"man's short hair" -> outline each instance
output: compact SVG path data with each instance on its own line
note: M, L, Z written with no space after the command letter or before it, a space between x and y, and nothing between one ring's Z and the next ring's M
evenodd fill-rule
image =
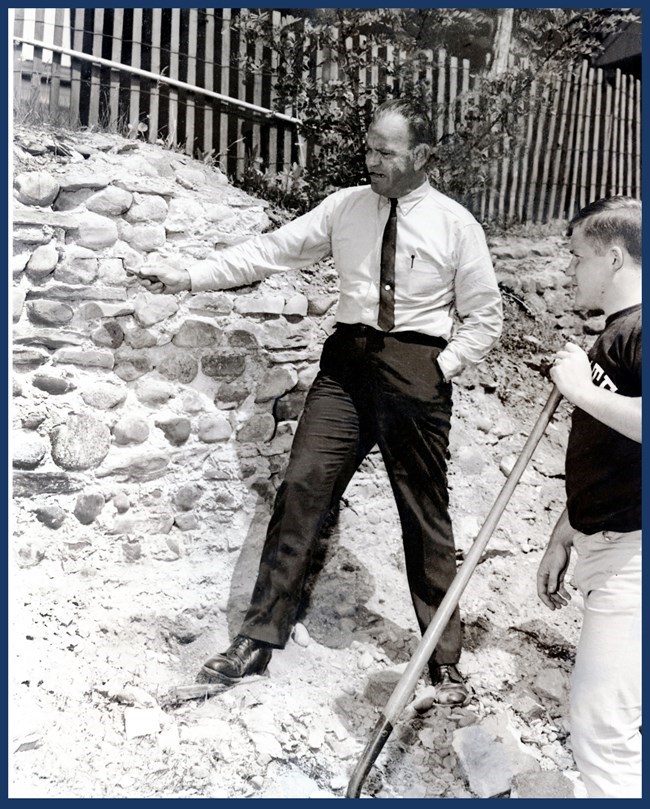
M411 138L411 142L410 147L412 148L420 144L432 145L432 131L430 119L420 105L407 98L396 98L385 101L377 108L374 114L375 121L386 114L393 112L402 115L407 121Z
M597 253L602 254L614 243L619 243L626 249L632 260L640 265L642 261L642 226L641 203L638 199L624 196L614 196L595 201L584 207L569 223L567 234L571 236L576 226L580 226L583 235L592 242Z

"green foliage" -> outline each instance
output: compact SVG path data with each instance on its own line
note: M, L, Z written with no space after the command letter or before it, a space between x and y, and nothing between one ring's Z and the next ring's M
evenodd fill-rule
M278 111L290 110L302 123L300 130L306 156L305 165L280 174L270 174L250 159L243 182L245 187L278 203L304 212L336 188L365 183L364 141L374 108L388 97L402 95L415 96L430 113L434 131L440 114L450 115L444 104L439 110L431 81L433 52L444 46L453 55L464 57L468 43L482 42L483 51L475 55L471 88L457 97L453 111L454 132L440 136L433 145L430 175L437 188L475 209L472 202L481 191L498 157L521 137L531 99L531 84L542 74L550 83L584 58L596 55L605 37L635 16L619 9L516 9L511 52L516 63L505 72L492 76L485 70L499 9L308 9L299 17L285 19L278 30L272 26L270 13L264 10L241 17L238 24L249 54L243 61L249 77L268 68L270 53L278 67L273 76ZM261 39L266 51L262 64L249 55ZM325 66L325 73L317 78L316 65ZM545 103L552 104L552 92L547 93ZM388 58L391 48L396 58Z

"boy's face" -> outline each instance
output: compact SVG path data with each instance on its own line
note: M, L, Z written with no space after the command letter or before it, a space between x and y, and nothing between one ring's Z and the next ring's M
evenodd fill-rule
M608 248L599 256L597 250L593 242L585 237L581 226L577 225L574 229L569 242L569 249L572 255L572 259L567 272L575 275L576 287L575 303L577 307L589 310L603 309L603 301L605 293L611 282L614 270L611 252Z

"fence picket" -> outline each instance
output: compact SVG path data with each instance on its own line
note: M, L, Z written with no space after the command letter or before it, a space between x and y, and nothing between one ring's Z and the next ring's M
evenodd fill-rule
M91 71L89 97L88 123L91 127L99 124L99 106L100 96L101 68L95 64L91 64ZM94 8L93 13L92 55L101 57L102 53L103 30L104 20L104 8Z
M446 88L445 81L446 51L443 49L439 49L438 54L437 88L436 103L437 122L436 137L439 142L444 135L444 105Z
M160 73L161 69L161 49L160 45L162 37L162 8L153 8L152 13L151 71L154 73ZM152 82L150 86L148 130L147 135L149 142L154 143L158 140L159 124L160 102L160 89L159 84Z
M583 59L581 68L579 89L577 114L575 120L575 138L573 142L573 152L568 215L572 216L575 210L576 202L578 195L578 175L580 163L580 152L582 141L582 130L584 118L583 108L585 103L588 62Z
M618 167L618 179L617 194L624 194L625 177L624 174L625 165L624 158L626 146L626 113L627 105L626 78L621 72L620 79L620 97L619 130Z
M187 72L187 83L194 85L196 81L198 38L198 9L189 8L188 35ZM186 97L185 120L185 138L184 149L187 154L194 155L197 137L195 131L196 109L196 99L193 93L188 92Z
M626 195L632 196L632 178L633 174L632 167L633 136L634 132L633 127L633 118L632 114L634 89L634 79L630 74L627 78L628 92L626 120L626 160L627 164L626 169Z
M115 128L119 128L119 101L120 73L116 70L110 70L109 107L109 114L111 126ZM113 24L111 54L112 61L118 62L122 61L121 51L122 47L124 13L123 9L115 9L113 13Z
M55 117L59 114L61 77L61 54L54 51L52 54L51 77L51 84L48 108L51 116ZM55 13L53 40L54 45L63 45L63 34L65 19L65 10L62 8L56 8Z
M204 9L205 17L204 52L204 88L210 91L214 90L215 32L215 20L214 9ZM207 100L203 104L204 115L203 120L203 151L207 156L214 147L214 114L212 102Z
M225 95L230 94L231 36L231 9L222 8L221 31L220 87L220 92ZM218 104L220 121L219 150L224 171L228 171L229 133L229 118L221 103Z
M543 85L541 98L534 97L534 109L538 109L535 143L532 158L532 165L526 205L527 217L528 220L535 221L535 201L536 193L538 189L537 182L541 157L542 142L544 131L550 84L547 83Z
M42 62L43 50L39 47L33 47L33 57L32 61L33 69L31 80L31 84L32 90L37 99L40 97L43 67ZM34 34L34 38L41 41L44 39L45 19L45 14L44 9L35 9Z
M522 158L521 181L517 210L518 221L525 221L524 216L524 207L529 168L530 151L533 138L534 116L534 110L530 101L535 97L537 90L537 80L531 81L531 89L529 97L529 103L527 115L527 125L526 136L522 150Z
M641 153L642 149L641 126L641 79L635 79L636 93L635 135L635 186L637 195L641 197Z
M620 82L621 73L620 69L616 69L615 76L614 99L612 123L611 177L609 194L618 194L618 154L619 142L618 138L619 132L620 105L621 87L621 80Z
M580 157L580 180L578 197L579 203L579 208L582 209L587 203L587 178L588 164L590 155L589 144L589 139L592 134L592 129L589 125L591 118L592 99L594 83L594 69L588 66L587 75L586 104L583 125L583 136L582 149Z
M566 218L567 212L567 198L569 190L569 181L571 160L571 156L573 152L574 136L576 122L578 98L581 84L579 75L576 70L573 77L573 91L571 95L571 109L569 114L568 133L566 141L566 149L564 155L565 162L564 169L564 174L565 180L560 187L560 191L558 215L561 218Z
M269 130L269 147L268 168L271 173L277 173L279 163L278 156L278 126L272 121ZM276 85L279 62L279 55L276 48L271 47L270 58L270 65L271 75L269 109L276 109L276 102L277 96ZM279 37L282 20L281 12L274 10L271 16L273 35L273 41L276 43Z
M600 198L607 195L611 148L613 125L611 110L612 110L612 88L611 83L607 80L605 91L605 107L604 122L603 151L601 179Z
M602 104L602 86L603 72L602 68L597 68L596 73L595 96L595 107L594 116L592 122L593 135L592 144L591 171L589 189L589 201L595 200L597 191L596 187L597 177L600 137L602 122L601 110Z
M71 78L70 97L69 122L71 126L76 126L80 121L81 70L81 60L72 58L71 63ZM86 10L70 8L71 22L71 27L73 32L72 43L72 49L82 52L83 48L83 34Z

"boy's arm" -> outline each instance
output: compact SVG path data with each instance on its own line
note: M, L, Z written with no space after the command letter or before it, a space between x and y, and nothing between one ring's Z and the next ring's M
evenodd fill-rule
M564 348L557 352L555 361L550 373L552 379L566 399L602 423L634 441L641 443L642 437L642 398L625 396L597 386L592 381L590 364L586 353L574 343L567 343Z

